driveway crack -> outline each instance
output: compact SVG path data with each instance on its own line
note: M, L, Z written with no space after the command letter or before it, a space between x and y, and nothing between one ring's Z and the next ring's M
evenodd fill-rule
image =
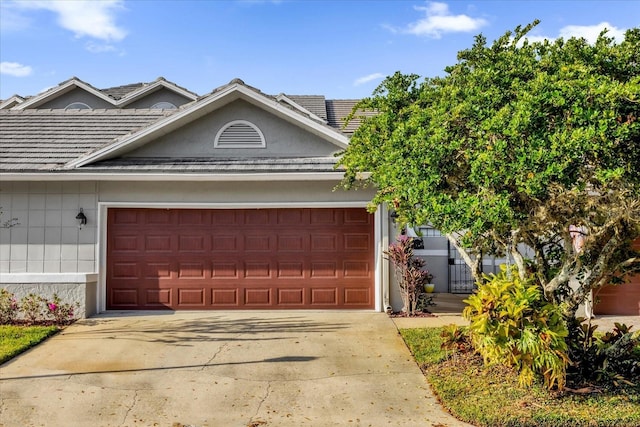
M229 346L229 343L224 343L212 356L207 362L203 364L200 370L202 371L203 370L213 362L219 354Z
M135 390L134 393L133 400L131 404L127 409L122 421L122 425L124 426L127 419L130 413L137 403L138 399L138 390Z
M262 407L265 402L269 397L272 391L271 385L271 381L268 381L267 384L266 392L264 396L260 401L256 410L254 414L250 419L248 426L257 425L259 425L258 422L262 423L264 421L257 418L257 417L260 412Z

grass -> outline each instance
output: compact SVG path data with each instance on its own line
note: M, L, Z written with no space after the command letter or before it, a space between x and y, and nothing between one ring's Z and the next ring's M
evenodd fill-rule
M480 357L472 354L458 354L450 356L440 348L442 328L425 328L421 329L401 329L401 334L442 404L457 418L477 426L506 427L625 427L640 426L640 385L618 389L614 392L606 392L583 395L547 391L540 383L524 389L518 385L516 371L503 367L485 368Z
M5 362L36 345L45 339L57 333L61 329L56 326L27 326L5 325L0 325L0 364Z

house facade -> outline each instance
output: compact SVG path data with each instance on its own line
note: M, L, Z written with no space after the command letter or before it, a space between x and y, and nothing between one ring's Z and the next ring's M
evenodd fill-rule
M47 296L56 293L68 302L79 301L83 317L107 310L326 309L400 310L401 304L383 251L398 232L384 205L372 214L365 209L374 192L337 190L343 173L335 168L335 154L346 148L357 121L343 128L343 120L355 104L356 100L328 100L321 96L267 95L237 79L202 97L162 78L149 83L98 89L74 77L41 94L25 98L16 95L0 104L0 222L15 219L14 227L0 229L0 286L20 296L32 292ZM425 230L424 249L418 250L436 277L436 292L467 292L457 274L461 263L436 230Z

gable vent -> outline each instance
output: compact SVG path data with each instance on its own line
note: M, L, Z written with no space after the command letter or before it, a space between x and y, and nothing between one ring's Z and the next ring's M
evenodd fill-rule
M247 121L241 120L237 120L228 123L217 133L214 144L214 148L263 148L267 146L263 134L255 125Z

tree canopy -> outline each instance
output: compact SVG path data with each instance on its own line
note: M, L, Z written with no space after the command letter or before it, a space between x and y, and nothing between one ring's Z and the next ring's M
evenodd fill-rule
M370 208L386 203L398 212L401 223L431 224L449 237L478 276L479 253L511 254L522 276L534 273L549 300L567 303L567 310L572 313L590 290L619 279L625 272L640 271L640 260L629 244L640 235L640 28L629 29L619 44L602 32L593 46L583 39L531 42L525 37L537 22L506 33L490 45L481 34L470 49L459 52L457 64L445 68L445 76L422 79L418 75L397 73L385 79L372 95L358 103L351 118L363 110L373 110L378 114L363 118L338 164L345 170L345 188L374 185L377 191ZM572 245L571 227L584 237L582 246ZM579 278L580 290L570 290L569 280Z

